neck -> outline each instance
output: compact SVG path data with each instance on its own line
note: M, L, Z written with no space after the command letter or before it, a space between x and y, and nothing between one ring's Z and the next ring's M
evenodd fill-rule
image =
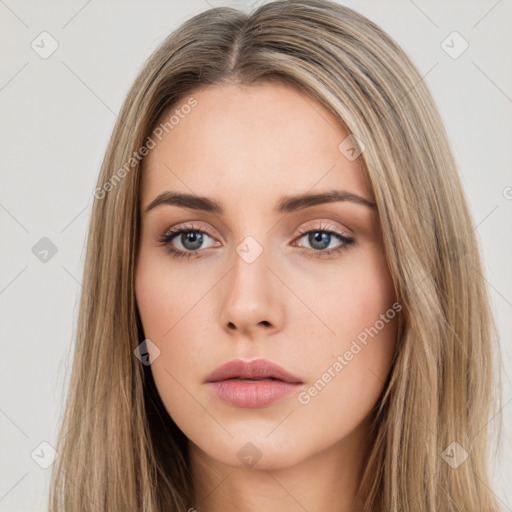
M270 469L240 468L225 464L209 456L194 443L189 442L190 463L194 485L194 498L193 507L199 512L258 512L262 510L269 512L285 510L291 512L309 510L330 510L340 512L350 512L361 507L360 500L356 501L356 493L362 474L369 446L368 421L355 431L337 443L307 457L292 466Z

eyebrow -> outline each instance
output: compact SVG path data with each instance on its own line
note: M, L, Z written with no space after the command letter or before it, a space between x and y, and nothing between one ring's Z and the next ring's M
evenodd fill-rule
M275 213L289 213L317 205L334 202L349 202L365 206L371 209L376 208L374 203L365 198L347 191L341 190L332 190L321 193L311 194L307 193L283 197L279 200L274 209ZM147 207L146 213L160 205L167 204L221 215L224 214L224 210L215 200L205 197L171 191L165 191L157 196Z

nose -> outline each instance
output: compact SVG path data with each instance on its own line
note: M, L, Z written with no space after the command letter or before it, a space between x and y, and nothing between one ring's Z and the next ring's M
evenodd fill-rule
M222 291L223 295L223 306L221 312L221 321L227 331L231 334L242 335L252 339L264 335L269 335L277 332L282 329L284 320L284 303L285 299L283 285L268 266L270 258L263 247L249 243L248 245L240 244L233 256L233 267L225 280Z

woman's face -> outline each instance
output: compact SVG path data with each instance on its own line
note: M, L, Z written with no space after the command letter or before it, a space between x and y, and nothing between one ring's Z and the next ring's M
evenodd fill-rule
M145 335L157 348L151 368L162 401L177 425L191 441L193 449L223 463L236 467L282 468L363 436L369 413L378 400L391 366L397 332L397 305L383 250L380 229L371 190L365 181L365 168L351 146L347 131L328 110L305 95L283 85L267 84L253 87L218 86L201 89L184 100L162 119L164 123L175 116L160 138L152 136L157 145L146 156L141 197L142 231L136 271L136 298ZM208 383L209 375L227 361L259 359L274 362L295 377L289 382L262 379L272 373L264 369L251 380L226 377L216 384ZM162 193L191 195L187 200L154 202ZM349 199L332 201L306 199L337 191ZM169 232L183 228L188 233Z

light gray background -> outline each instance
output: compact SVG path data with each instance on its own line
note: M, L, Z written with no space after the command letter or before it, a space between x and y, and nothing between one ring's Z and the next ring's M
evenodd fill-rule
M0 359L0 511L45 510L50 469L41 469L30 456L43 440L55 445L73 347L86 235L96 181L106 145L124 97L145 59L173 29L191 16L213 6L229 5L247 9L256 3L195 0L186 2L78 0L51 2L0 0L0 131L0 224L1 228L0 303L1 354ZM375 21L393 36L414 60L434 94L453 145L484 256L486 277L503 345L504 367L504 440L493 489L505 510L512 510L512 489L504 484L512 478L512 384L511 316L512 312L512 160L511 147L512 117L511 0L449 1L403 0L399 1L357 0L345 3ZM60 46L51 56L44 60L30 46L43 30L49 32ZM469 48L455 60L445 52L440 43L455 30L469 43ZM31 251L42 237L49 237L59 251L44 264Z

